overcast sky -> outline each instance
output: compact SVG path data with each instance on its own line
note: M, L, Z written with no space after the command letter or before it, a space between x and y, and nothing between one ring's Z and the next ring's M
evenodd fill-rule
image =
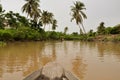
M105 22L105 26L107 27L108 26L113 26L119 24L120 24L120 0L79 0L84 3L86 8L86 11L84 11L86 14L88 18L85 21L84 19L84 24L86 31L89 31L91 29L96 30L98 25L99 25L100 22ZM63 31L66 26L69 28L69 32L79 32L79 28L78 27L75 23L75 21L71 22L70 21L71 18L70 13L70 6L72 6L74 1L77 1L75 0L40 0L40 7L42 10L46 10L53 13L58 22L58 26L57 30L59 31ZM1 0L1 1L3 8L7 11L11 11L9 10L16 12L20 12L18 13L22 14L21 11L21 7L24 5L25 1L23 0Z

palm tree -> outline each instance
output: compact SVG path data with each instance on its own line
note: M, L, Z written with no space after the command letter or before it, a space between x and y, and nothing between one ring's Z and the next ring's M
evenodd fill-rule
M4 29L4 20L5 20L3 12L2 5L0 3L0 29Z
M40 19L43 25L44 25L44 29L45 31L45 26L48 24L52 24L54 14L53 16L53 13L51 13L47 11L45 11L43 10L42 14Z
M4 13L5 11L5 9L4 11L1 3L0 6L0 14Z
M52 23L52 30L55 30L58 25L57 24L57 20L54 19Z
M64 34L66 34L68 30L68 27L65 27L64 30Z
M2 11L2 5L0 3L0 14Z
M37 0L24 0L27 2L23 5L22 10L23 14L24 12L27 13L27 18L28 16L36 21L37 21L40 16L41 9L40 11L39 6L40 6L39 3L41 1Z
M101 22L99 26L97 28L97 33L101 35L105 34L105 28L104 24L106 23L102 22Z
M83 28L84 33L86 33L85 29L83 25L83 18L86 19L88 17L86 15L82 10L86 9L84 3L80 2L81 1L77 1L73 3L75 4L72 6L71 5L72 16L71 21L75 19L77 25L79 26L80 30L81 31L82 31ZM80 23L82 25L82 29L81 30ZM80 32L80 33L81 33L81 32Z

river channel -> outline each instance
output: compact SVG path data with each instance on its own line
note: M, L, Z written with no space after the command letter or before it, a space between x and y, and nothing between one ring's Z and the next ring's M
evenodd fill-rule
M63 42L57 41L45 41L41 42L15 42L9 43L5 46L4 47L0 47L0 80L21 80L34 71L38 70L39 69L47 63L50 62L55 61L59 63L61 65L67 70L71 72L75 75L81 80L120 80L120 43L104 42L90 42L70 41L61 41Z

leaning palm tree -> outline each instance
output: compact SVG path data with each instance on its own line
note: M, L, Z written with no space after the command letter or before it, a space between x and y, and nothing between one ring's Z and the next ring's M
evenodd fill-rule
M57 24L57 20L54 19L52 23L52 30L55 30L58 25Z
M22 13L23 12L27 13L27 17L29 17L35 20L37 20L40 16L41 9L40 11L39 6L40 6L39 3L41 1L37 0L24 0L27 2L23 5L22 9Z
M81 1L77 1L73 3L75 4L72 6L71 5L72 16L71 21L75 19L77 25L79 26L80 30L81 31L82 31L83 29L84 33L86 33L85 29L83 25L83 19L86 19L88 17L86 15L82 10L86 9L84 3L80 2ZM82 27L81 29L80 25L81 23ZM81 32L80 32L80 33L81 33Z
M43 25L44 25L44 29L45 31L45 26L49 24L52 24L54 14L53 16L53 13L51 13L47 11L45 11L43 10L42 14L40 19Z

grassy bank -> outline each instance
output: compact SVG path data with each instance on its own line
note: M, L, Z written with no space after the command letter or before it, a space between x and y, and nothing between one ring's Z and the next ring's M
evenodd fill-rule
M112 35L99 35L93 38L94 41L105 41L118 42L120 41L120 34L116 34Z
M45 40L43 41L48 40L72 40L87 41L111 41L116 42L120 41L120 34L111 34L107 35L109 34L105 35L106 34L102 35L97 35L93 33L94 34L89 34L88 32L85 36L84 34L80 35L76 33L69 34L65 34L61 32L49 31L46 32L42 29L34 29L27 27L20 27L22 28L14 29L0 29L0 41L4 42L13 41L41 41Z

